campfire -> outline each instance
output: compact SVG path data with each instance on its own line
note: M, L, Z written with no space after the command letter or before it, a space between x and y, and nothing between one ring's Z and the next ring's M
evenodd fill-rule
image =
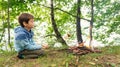
M80 43L79 45L78 43L78 46L69 47L69 52L77 55L84 55L90 53L101 53L101 51L96 48L92 48L91 46L85 46L84 43Z

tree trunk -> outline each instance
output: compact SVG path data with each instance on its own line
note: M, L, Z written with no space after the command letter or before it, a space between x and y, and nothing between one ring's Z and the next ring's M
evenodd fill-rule
M93 7L93 0L91 0L91 16L90 29L90 41L89 46L93 49L91 45L92 41L92 31L94 18L93 17L94 10L93 9L94 5Z
M83 42L81 29L81 17L80 19L81 12L81 10L80 6L81 8L80 3L81 5L81 0L77 0L77 13L76 22L76 26L77 38L77 42L80 44Z
M62 43L63 45L67 46L67 45L65 41L62 37L59 31L58 30L57 26L55 22L54 15L54 11L53 0L51 0L51 20L53 29L56 35L58 41Z
M10 4L10 0L8 0L8 16L7 20L8 24L8 44L11 50L12 50L12 47L10 43L10 20L9 22L10 18L9 13L10 15L9 10Z

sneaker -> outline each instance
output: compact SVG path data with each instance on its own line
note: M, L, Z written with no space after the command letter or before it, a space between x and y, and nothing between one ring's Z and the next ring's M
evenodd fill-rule
M20 54L17 56L19 59L24 59L24 55Z

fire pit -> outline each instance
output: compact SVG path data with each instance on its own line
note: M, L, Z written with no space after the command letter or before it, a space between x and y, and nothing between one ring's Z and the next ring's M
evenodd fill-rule
M81 43L79 46L69 47L68 51L71 53L75 54L76 55L84 55L90 53L101 53L102 51L96 48L94 48L94 51L92 48L84 46L84 43Z

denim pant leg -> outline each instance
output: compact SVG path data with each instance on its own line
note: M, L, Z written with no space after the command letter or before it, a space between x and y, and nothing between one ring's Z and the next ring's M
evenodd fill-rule
M39 50L24 50L20 52L19 51L19 55L24 55L24 57L29 58L36 58L44 54L44 51L41 49L37 49Z

